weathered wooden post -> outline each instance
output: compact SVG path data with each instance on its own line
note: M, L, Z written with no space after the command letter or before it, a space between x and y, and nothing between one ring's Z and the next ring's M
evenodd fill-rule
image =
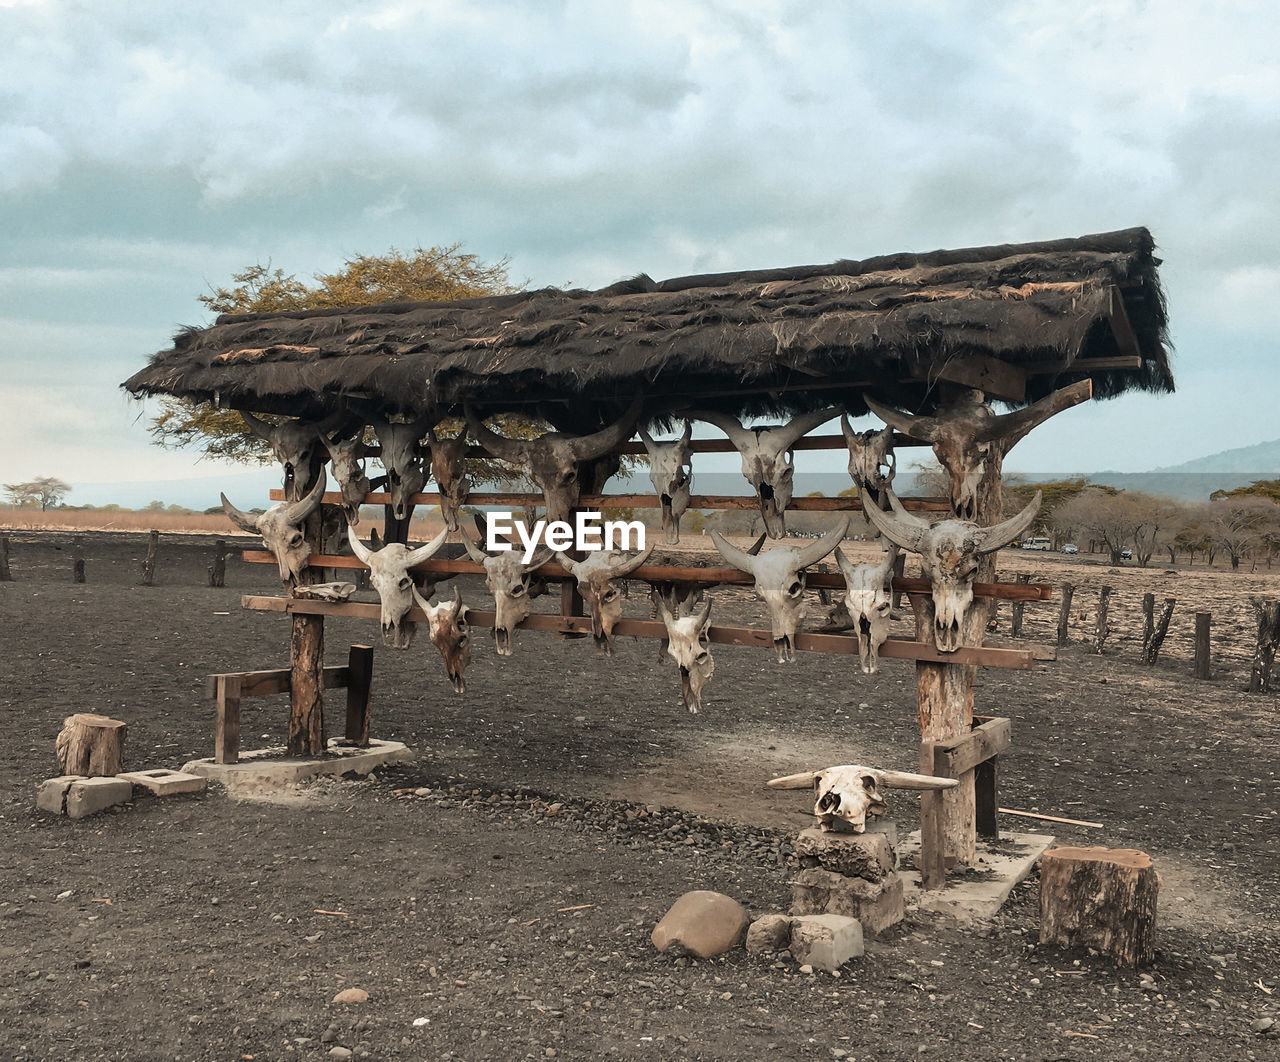
M1154 666L1157 661L1160 650L1167 634L1176 602L1176 598L1166 598L1163 611L1159 622L1144 645L1143 656L1143 662L1148 666Z
M9 559L10 541L8 536L0 536L0 582L13 581L9 563Z
M73 583L82 584L86 582L85 570L84 543L83 535L76 535L73 539Z
M290 652L290 713L287 746L289 756L323 756L327 749L323 711L324 615L306 615L294 613L292 617ZM306 520L303 530L316 552L321 551L323 511L319 506ZM322 581L323 572L309 567L302 574L302 583L311 584Z
M142 565L142 586L152 586L154 581L154 575L158 549L159 531L153 528L149 533L149 539L147 552Z
M1155 596L1153 592L1148 592L1143 595L1142 610L1144 619L1141 652L1141 656L1145 663L1149 644L1154 632L1154 604Z
M349 651L345 739L361 747L367 747L369 743L371 682L372 678L373 647L366 645L352 645Z
M1280 639L1280 601L1253 597L1250 601L1257 619L1257 641L1250 675L1249 692L1269 692L1271 685L1271 675L1275 655Z
M1109 599L1112 588L1108 586L1100 587L1094 647L1094 652L1100 655L1103 651L1104 645L1109 632L1108 623Z
M1024 601L1014 601L1012 608L1011 633L1012 637L1020 637L1022 628L1025 605ZM1016 583L1025 585L1029 583L1032 573L1019 573L1016 577Z
M1057 645L1064 648L1068 643L1068 631L1071 607L1075 586L1070 583L1062 583L1061 588L1061 599L1058 619L1057 634Z
M223 539L215 540L213 559L208 568L209 582L209 587L224 587L225 583L227 548L227 542Z
M1197 679L1206 680L1211 679L1210 662L1210 637L1211 613L1205 612L1197 612L1195 618L1195 633L1194 674Z

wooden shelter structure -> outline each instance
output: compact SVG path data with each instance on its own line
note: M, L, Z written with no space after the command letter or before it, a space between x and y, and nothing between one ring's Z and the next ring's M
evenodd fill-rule
M869 411L863 396L918 414L933 414L958 387L1019 407L1083 380L1078 396L1111 397L1133 390L1172 391L1173 381L1166 353L1166 311L1150 232L1136 228L1066 240L894 255L822 265L687 277L657 282L644 275L595 291L545 289L462 301L219 317L212 327L186 330L122 386L136 396L167 394L223 407L318 420L346 405L388 419L456 416L468 405L482 417L508 412L539 417L561 432L587 433L613 421L640 395L640 425L665 427L691 410L706 410L743 418L789 416L838 406L854 417ZM942 654L930 645L920 620L917 641L888 642L880 655L918 661L923 770L950 769L968 780L950 831L940 824L950 795L926 801L925 838L933 885L940 884L945 849L961 862L972 852L974 771L991 778L990 757L1007 743L1008 727L973 720L973 681L976 665L1030 667L1032 652L983 648L978 625L956 653ZM293 614L291 733L312 733L324 681L317 646L324 614L377 615L376 606L290 598L246 599L246 605ZM548 564L545 574L567 581L559 615L534 614L522 626L565 633L590 631L568 577ZM604 480L617 468L616 453L585 484L581 505L659 506L654 496L601 496ZM750 583L739 570L639 568L633 579ZM1050 588L989 581L975 586L980 599L1044 600ZM855 637L803 633L797 649L857 653ZM712 627L710 640L772 647L771 632ZM794 499L791 509L846 510L861 507L853 498ZM691 508L755 508L754 497L693 497ZM538 503L537 495L472 494L472 505ZM624 619L616 633L664 637L663 624ZM422 569L438 573L480 572L466 559L427 561ZM977 522L1000 520L998 489L985 494ZM844 448L842 435L802 439L795 449ZM922 608L928 583L894 580ZM726 439L695 441L693 451L732 450ZM359 566L353 559L315 556L311 564ZM908 508L947 509L946 500L915 499ZM843 587L841 578L813 575L809 586ZM493 613L472 613L473 624L493 623ZM640 444L625 444L620 452L644 453Z

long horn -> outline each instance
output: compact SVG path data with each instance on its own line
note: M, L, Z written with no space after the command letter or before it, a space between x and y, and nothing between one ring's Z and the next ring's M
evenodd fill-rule
M884 492L894 514L905 523L917 525L926 528L930 526L928 521L911 513L905 508L896 494L892 489L885 488ZM863 501L865 507L867 501L865 489Z
M554 552L550 548L542 547L536 551L528 564L522 565L523 571L528 572L535 571L550 561Z
M639 427L638 432L647 452L652 455L655 445L655 441L644 427Z
M709 623L710 615L714 601L709 595L700 610L696 615L698 628L703 628Z
M686 419L683 431L678 441L687 446L691 442L692 436L692 420Z
M727 435L734 444L735 448L741 451L744 445L755 440L754 433L744 428L738 419L729 415L710 412L697 412L689 415L719 428Z
M848 516L843 516L838 519L836 524L816 541L800 550L797 557L797 570L802 569L816 563L825 557L838 547L843 540L847 530Z
M338 409L314 424L315 428L323 437L343 426L351 419L351 415L346 409Z
M359 538L353 525L348 524L347 533L349 542L356 557L365 565L369 565L372 556L374 551L367 548Z
M777 789L795 789L808 788L813 785L815 779L820 772L810 771L771 779L766 783L769 787Z
M852 451L853 447L859 444L857 433L854 432L846 414L842 413L840 420L841 431L847 446Z
M259 529L256 516L242 511L237 508L230 502L224 493L220 494L222 506L228 517L243 530L252 533L257 533Z
M406 568L411 568L428 560L439 550L446 540L449 534L449 530L446 526L435 538L428 543L416 549L409 551L406 555Z
M842 412L840 408L833 406L796 417L780 430L778 436L785 442L781 449L790 450L798 440L808 433L838 414Z
M909 521L898 515L891 515L880 510L871 498L864 487L861 491L864 516L891 542L912 552L920 552L922 541L929 529L928 525L913 519Z
M884 578L888 579L892 572L899 554L899 546L895 543L890 543L890 547L885 556L880 568Z
M991 424L975 436L975 442L984 442L1001 439L1005 453L1032 429L1053 415L1087 400L1092 396L1092 381L1086 379L1054 392L1021 410L993 418Z
M886 788L893 788L915 790L937 790L953 788L958 785L958 780L890 770L880 771L881 777L880 781Z
M527 443L523 440L512 440L499 435L483 424L470 407L464 407L464 413L469 430L476 440L483 448L496 457L513 462L523 462Z
M712 529L711 534L714 543L724 559L737 568L754 576L756 572L757 557L734 546L725 541L718 531Z
M626 557L615 563L609 564L611 577L620 578L629 575L645 563L656 547L652 546L631 557Z
M836 550L834 554L839 568L847 580L854 578L857 567L852 560L847 557L842 550Z
M557 560L567 573L572 575L577 579L577 563L568 555L561 551L556 551L554 555Z
M454 593L454 600L451 615L455 623L463 610L464 606L461 595L460 589L456 583L453 585Z
M617 422L594 433L569 440L569 446L574 458L580 461L597 458L615 449L628 439L633 432L642 407L642 395L637 392L627 410Z
M316 482L309 493L300 500L289 505L285 512L286 521L290 524L296 526L312 514L320 505L327 486L325 471L322 466Z
M1031 525L1039 511L1042 493L1038 490L1033 499L1024 509L1014 516L1002 522L982 530L978 542L978 553L991 553L1001 548L1019 536Z
M871 412L885 423L899 432L912 438L931 443L937 440L941 424L937 418L926 417L907 414L882 405L864 394L863 399Z
M488 558L488 554L479 546L471 540L470 536L463 530L461 537L466 551L468 555L474 562L483 566Z
M270 426L253 414L241 409L240 416L253 435L263 439L269 439L271 432Z
M668 606L662 593L655 587L654 594L659 612L665 626L669 627L673 625L675 621L675 617Z

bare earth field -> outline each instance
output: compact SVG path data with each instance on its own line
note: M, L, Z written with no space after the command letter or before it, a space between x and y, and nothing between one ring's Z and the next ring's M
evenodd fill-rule
M288 620L239 609L242 592L277 593L274 569L230 562L227 589L206 586L211 538L165 536L154 588L137 585L146 535L86 534L87 585L71 583L70 534L11 531L14 581L0 588L0 1058L19 1060L297 1060L352 1056L376 1059L1076 1059L1099 1058L1266 1059L1280 1057L1280 731L1277 696L1245 694L1253 636L1248 594L1280 594L1280 574L1123 568L1006 551L1001 572L1077 584L1073 642L1053 663L980 675L979 711L1013 718L1014 746L1001 760L1002 806L1104 823L1095 830L1002 817L1001 828L1053 830L1062 842L1143 848L1161 871L1159 955L1150 984L1095 957L1040 949L1036 879L1022 885L994 923L975 931L917 912L836 977L736 952L716 961L671 960L650 947L651 927L680 893L702 887L728 892L757 914L790 907L791 838L810 821L805 792L775 793L762 785L772 775L849 761L912 769L917 744L914 667L886 660L880 676L863 676L851 658L808 654L786 667L764 652L716 646L717 670L699 715L684 711L674 668L657 662L657 643L622 639L613 660L597 659L590 643L524 631L505 661L480 632L466 695L455 696L425 635L409 651L376 650L373 735L408 742L419 760L368 779L324 781L270 794L147 799L78 823L34 811L35 785L56 772L52 743L67 713L93 710L127 720L129 767L176 767L212 751L211 707L201 692L206 674L285 665ZM1140 667L1141 595L1179 599L1161 662ZM286 718L284 698L245 701L245 747L279 743ZM1214 612L1214 680L1191 679L1192 612ZM761 623L764 612L747 590L716 592L718 621ZM366 622L328 621L328 663L377 634ZM1089 653L1098 588L1114 587L1106 654ZM1057 601L1026 608L1025 641L1053 641ZM919 815L914 796L895 793L890 807L904 832ZM360 1006L330 1001L349 986L370 993ZM1007 603L989 644L1009 645ZM464 599L485 601L477 581L461 579ZM628 612L647 617L648 603L637 593Z

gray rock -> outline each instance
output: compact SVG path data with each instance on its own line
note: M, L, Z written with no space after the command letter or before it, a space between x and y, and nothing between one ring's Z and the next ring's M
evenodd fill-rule
M819 868L802 870L792 884L792 915L835 914L858 919L866 933L878 934L902 921L905 915L903 883L896 873L876 882L843 875Z
M709 890L698 890L682 895L663 917L653 931L651 941L660 953L675 949L677 954L685 952L701 958L710 958L726 952L739 942L748 926L749 918L744 908L730 897Z
M774 913L762 916L750 925L746 939L746 950L751 954L760 955L786 949L790 945L791 929L791 918L787 915Z
M800 832L795 848L797 856L816 858L823 869L847 876L862 878L874 882L880 881L894 869L895 857L887 836L882 833L839 833L810 828Z
M862 928L856 919L834 914L817 914L792 918L790 951L795 961L833 972L850 959L860 957L864 952Z
M335 1046L329 1050L328 1057L337 1060L351 1059L353 1053L350 1049L340 1046Z

